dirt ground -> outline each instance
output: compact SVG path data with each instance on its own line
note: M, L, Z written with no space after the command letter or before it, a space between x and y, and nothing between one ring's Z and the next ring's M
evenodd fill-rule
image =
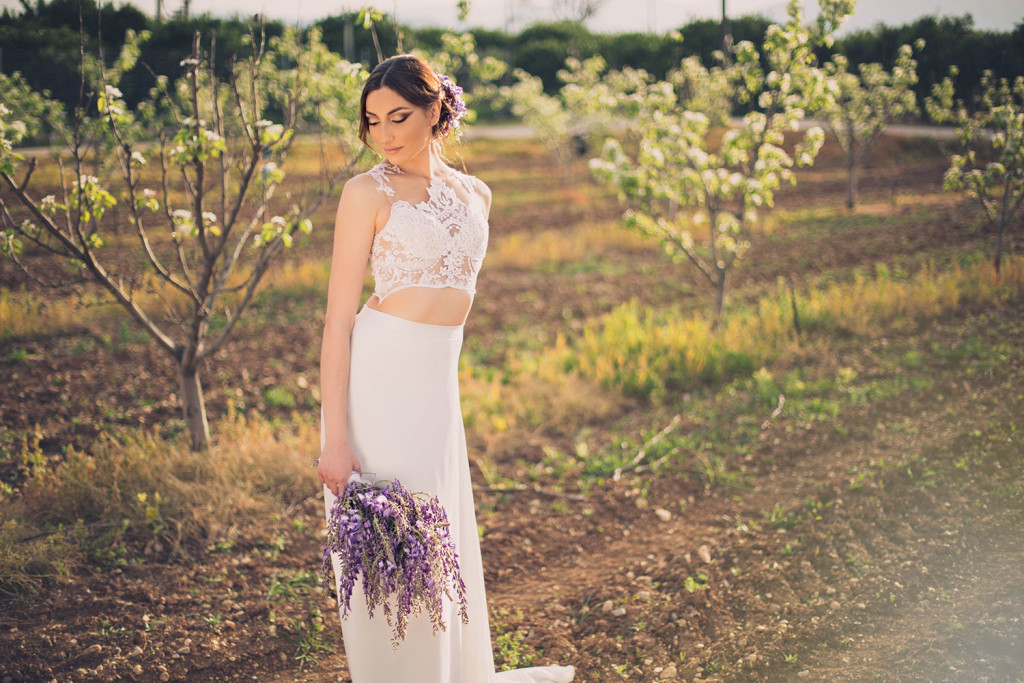
M739 478L718 482L683 469L673 475L629 475L590 489L582 502L528 493L477 493L493 638L514 633L514 650L538 663L574 664L580 681L718 680L723 681L1023 681L1024 677L1024 522L1020 476L1024 447L1024 301L1000 308L965 310L909 333L840 342L832 364L860 369L857 384L894 383L902 388L888 396L844 405L836 417L819 421L795 412L749 414L750 402L722 397L722 419L763 423L749 449L716 453ZM310 498L250 531L229 552L210 552L185 563L152 558L54 584L39 598L0 603L0 681L347 681L335 603L301 579L319 565L322 504L311 472ZM167 394L168 363L141 340L109 345L75 335L0 342L0 358L23 348L22 361L0 363L0 423L9 436L40 425L43 452L55 463L66 444L88 445L104 424L150 425L177 418L179 407ZM230 399L270 415L276 409L261 402L262 390L304 376L315 386L320 326L268 323L241 329L226 358L209 368L208 407L215 420ZM802 261L808 245L762 238L751 248L772 255L743 275L746 287L772 283L787 270L802 276L909 254L941 241L952 249L985 236L958 229L967 218L961 206L943 203L934 223L881 230L853 229L846 239L830 239L822 260ZM686 295L691 286L654 251L620 256L646 276L582 274L573 282L552 277L549 297L526 315L542 330L555 330L566 318L599 313L635 295L651 304ZM481 275L479 302L488 322L466 331L485 340L516 324L515 312L546 276L508 269ZM699 433L706 425L689 414L690 396L677 396L658 407L629 403L614 425L597 426L595 440L634 426L666 425L678 413L680 433ZM809 177L779 201L786 208L808 200L837 204L845 197L836 158L826 156ZM305 665L295 659L299 619L312 603L322 610L323 639L336 649ZM902 195L937 191L943 163L923 153L900 175ZM861 187L868 201L890 201L892 162L903 143L889 142ZM532 206L535 221L572 228L574 218ZM538 176L552 171L550 158L528 157ZM538 445L523 442L507 457L528 459ZM543 490L558 485L553 474L540 472L533 483ZM617 211L607 203L580 214L580 220ZM516 230L515 224L496 221L495 232ZM281 360L268 368L256 350Z

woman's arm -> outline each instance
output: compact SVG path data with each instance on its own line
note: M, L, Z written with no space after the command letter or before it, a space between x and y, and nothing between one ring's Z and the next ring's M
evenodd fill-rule
M325 442L318 467L319 478L336 496L343 489L352 471L360 471L360 465L352 453L347 440L347 399L350 362L350 338L362 290L371 245L374 234L380 197L372 180L366 176L357 176L346 183L339 202L336 216L321 355L321 393L325 434Z

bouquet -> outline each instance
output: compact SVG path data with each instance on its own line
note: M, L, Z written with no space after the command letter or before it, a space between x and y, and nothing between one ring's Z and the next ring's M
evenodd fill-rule
M389 626L394 628L393 645L396 649L405 637L409 616L426 610L431 619L434 633L446 629L442 615L442 596L452 601L452 588L456 593L462 623L468 623L466 596L446 513L437 498L423 493L412 493L397 480L384 480L372 483L353 475L330 511L320 574L324 587L331 588L331 553L339 554L341 572L339 594L341 617L347 616L355 583L361 577L370 616L381 606Z

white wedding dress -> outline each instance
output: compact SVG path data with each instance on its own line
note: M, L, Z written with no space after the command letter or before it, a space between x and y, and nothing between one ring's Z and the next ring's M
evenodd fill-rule
M380 479L398 479L407 489L437 495L448 515L467 594L469 624L463 624L453 603L448 603L444 619L447 629L435 635L427 615L410 619L406 640L393 650L392 631L380 610L370 619L360 585L353 591L350 613L341 622L352 683L566 683L574 679L572 666L549 666L494 672L483 574L457 377L463 327L422 324L364 306L358 314L352 331L348 405L348 438L365 476ZM428 190L428 200L417 202L397 198L388 177L402 171L384 161L368 172L391 200L391 215L371 247L371 267L379 299L404 287L453 287L472 292L487 247L487 218L469 201L476 188L472 178L450 168L453 185L435 177ZM325 516L335 501L333 493L324 485ZM334 570L337 577L340 563L333 557Z

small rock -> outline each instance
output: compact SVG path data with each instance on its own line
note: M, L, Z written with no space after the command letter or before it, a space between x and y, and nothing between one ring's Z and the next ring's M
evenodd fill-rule
M616 617L620 617L626 615L626 610L623 606L615 609L611 612L612 616Z
M699 547L697 551L698 557L706 564L710 564L712 561L710 549L708 545L704 544Z
M139 656L143 654L143 651L141 647L137 646L130 652L129 656Z
M165 683L170 680L170 676L168 672L167 671L163 671L160 675L159 680L163 683Z
M671 512L663 508L657 508L654 512L657 517L663 522L667 522L671 520L672 515Z
M132 669L132 671L133 675L138 676L142 675L143 671L143 667L139 664L135 664Z
M834 611L839 610L842 606L840 602L836 600L832 600L829 605L830 610Z
M84 656L89 656L98 654L102 652L102 646L98 643L89 646L84 652Z
M674 664L669 664L661 673L661 679L668 681L675 680L678 675L677 670Z
M635 599L639 601L647 601L651 599L651 592L646 590L641 590L636 593Z
M602 604L601 611L605 613L611 612L614 606L613 600L607 600Z
M857 608L860 609L866 609L866 604L862 602L858 603L857 604Z
M179 654L190 654L191 652L191 647L189 646L184 646L175 651Z
M635 506L639 509L646 509L649 504L646 498L639 497L635 499Z
M810 677L810 671L808 670L801 670L797 675L798 678L806 678Z

